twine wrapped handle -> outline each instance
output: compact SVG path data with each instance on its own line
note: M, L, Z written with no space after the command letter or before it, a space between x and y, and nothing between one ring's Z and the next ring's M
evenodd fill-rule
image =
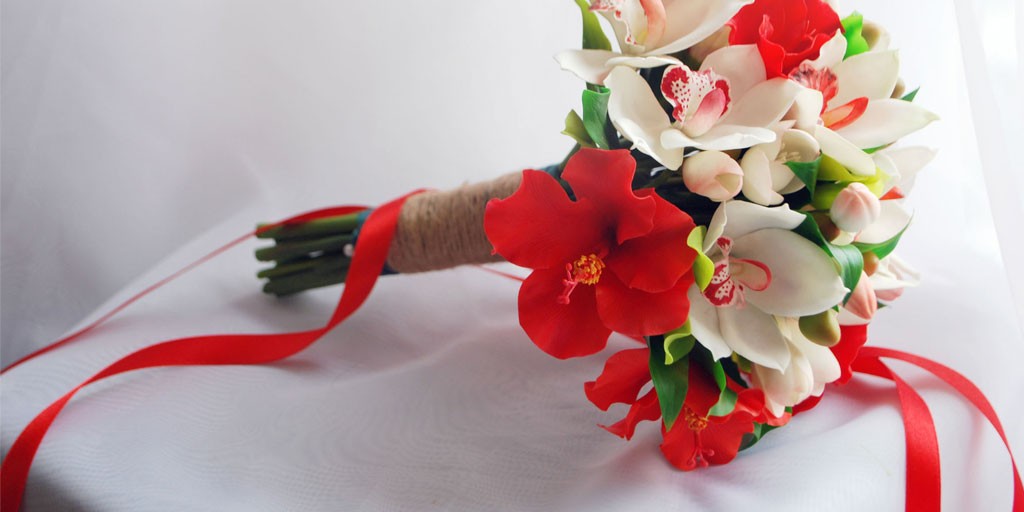
M500 256L493 254L493 248L484 231L484 216L486 203L491 199L508 197L517 190L521 181L521 172L507 174L486 182L464 185L453 190L428 192L411 197L404 205L399 216L396 234L391 243L387 261L388 266L400 273L412 273L439 270L467 264L478 264L503 261Z

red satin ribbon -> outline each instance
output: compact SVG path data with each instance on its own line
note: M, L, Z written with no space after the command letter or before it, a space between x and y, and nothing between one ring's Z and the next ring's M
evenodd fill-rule
M913 364L932 373L943 380L971 402L989 421L1002 439L1010 456L1013 469L1014 487L1013 512L1024 512L1024 485L1003 428L994 409L979 388L961 374L944 365L916 355L891 349L867 346L862 348L853 365L855 371L888 379L895 383L900 402L904 424L906 443L907 475L906 510L910 512L926 511L937 511L941 509L941 484L938 446L933 419L926 404L918 393L890 369L881 359L885 358L899 360Z
M52 423L71 398L85 386L108 377L133 370L163 366L240 364L245 365L270 363L293 355L309 346L356 311L369 295L384 266L401 207L414 192L375 209L361 228L359 246L353 257L344 290L330 319L324 326L311 330L278 334L232 334L189 337L171 340L138 350L113 363L60 398L35 417L16 439L0 467L0 510L15 511L19 509L32 462L41 442ZM314 219L346 214L366 209L362 207L341 207L310 212L255 231L216 250L129 299L88 326L16 362L10 368L79 338L134 302L166 283L259 232L278 225L298 223Z

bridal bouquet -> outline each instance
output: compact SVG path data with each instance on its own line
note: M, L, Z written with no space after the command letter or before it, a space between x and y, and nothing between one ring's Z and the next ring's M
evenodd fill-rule
M586 83L580 112L569 111L563 131L576 145L563 163L447 192L412 195L401 209L383 273L416 272L503 259L532 271L519 290L518 313L523 330L538 347L556 358L584 357L602 351L614 331L643 343L610 356L598 378L583 385L587 398L602 410L625 403L629 412L605 429L628 440L642 421L660 421L665 457L683 471L728 462L767 432L816 404L828 383L844 383L867 336L866 327L876 312L917 282L917 274L893 253L912 217L905 201L917 173L934 155L925 148L894 148L893 143L937 119L906 92L899 75L899 59L884 30L856 13L843 16L822 0L577 0L583 19L583 49L560 52L555 60ZM276 242L256 255L276 265L262 272L266 292L282 295L345 281L370 210L267 228L258 235ZM614 30L617 52L605 36L599 16Z

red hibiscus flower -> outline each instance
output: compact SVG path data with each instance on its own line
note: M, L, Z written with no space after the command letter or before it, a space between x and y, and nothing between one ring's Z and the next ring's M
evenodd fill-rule
M692 364L689 368L687 393L681 414L669 432L662 425L663 439L661 449L667 460L678 468L687 471L713 464L724 464L736 457L745 435L754 432L754 422L778 424L786 418L774 418L765 413L764 392L756 389L738 389L736 407L726 416L709 416L709 411L720 399L720 391L712 377L698 365ZM615 403L623 403L631 405L627 414L620 422L602 428L627 440L632 437L639 422L656 420L662 417L657 395L654 388L638 398L639 391L651 380L648 364L649 351L645 348L620 351L609 358L601 375L594 381L586 383L584 387L588 399L603 411Z
M742 8L728 23L732 30L729 36L729 45L756 44L762 57L768 79L787 75L804 61L818 58L821 46L833 37L842 27L838 14L823 0L758 0Z
M632 191L635 162L627 150L609 151L583 149L570 159L562 175L577 199L572 201L556 180L542 171L525 170L519 190L507 199L488 202L483 226L496 252L512 263L534 270L521 286L518 299L520 323L529 337L545 352L561 359L592 354L603 348L612 331L638 336L658 334L678 327L686 321L689 309L686 293L693 281L691 269L696 253L685 244L694 223L688 215L649 190Z

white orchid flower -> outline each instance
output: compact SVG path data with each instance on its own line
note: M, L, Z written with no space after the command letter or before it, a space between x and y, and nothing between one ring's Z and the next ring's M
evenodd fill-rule
M816 139L804 131L792 129L792 122L784 122L775 130L777 135L776 140L768 143L755 145L745 152L740 162L743 173L743 194L750 201L765 206L781 204L784 200L783 195L800 190L804 185L786 164L786 162L807 162L815 160L820 155L820 147Z
M791 353L791 361L789 367L782 371L755 364L752 369L752 380L754 386L765 391L766 405L775 416L781 416L787 407L793 406L812 396L819 396L823 393L825 385L838 379L841 374L840 366L835 356L828 348L815 344L804 336L801 332L796 318L779 318L777 323Z
M804 62L789 77L807 88L798 97L792 114L797 122L796 127L814 135L820 144L822 152L840 162L855 175L872 176L877 172L871 157L864 150L888 145L938 119L936 115L909 101L891 98L899 79L899 58L896 50L879 50L862 53L843 60L848 43L842 33L837 33L835 37L822 46L818 59Z
M774 316L797 318L819 313L840 303L847 292L830 257L810 241L791 231L804 221L805 217L786 206L768 208L742 201L729 201L721 205L713 216L705 242L704 252L716 262L713 280L704 293L695 284L689 291L692 334L718 359L728 357L734 352L756 364L782 372L791 366L792 355L788 343Z
M605 82L611 90L608 106L609 118L622 135L634 143L634 147L651 156L669 169L676 170L682 163L685 149L718 150L742 149L758 144L771 142L776 139L774 128L791 107L796 97L804 88L791 80L780 78L765 81L765 72L755 45L740 45L723 48L711 54L696 72L681 64L666 67L658 92L674 107L672 113L667 115L649 84L633 69L623 66L614 68Z
M568 50L557 54L555 58L564 69L591 83L602 84L610 71L617 66L623 65L635 68L647 68L680 63L676 59L666 56L689 48L716 32L742 8L754 0L591 0L591 10L599 12L609 20L616 34L621 53L598 49Z

